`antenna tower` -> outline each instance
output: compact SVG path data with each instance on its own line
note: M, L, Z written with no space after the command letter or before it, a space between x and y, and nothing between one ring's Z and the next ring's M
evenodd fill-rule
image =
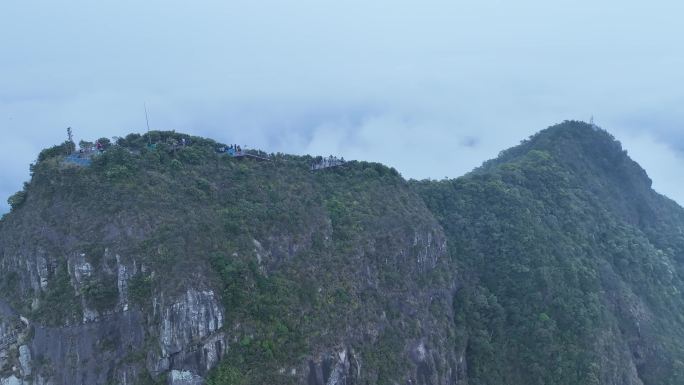
M144 106L146 121L147 128L148 144L152 145L151 144L151 139L150 132L149 121L148 112L146 107L146 103L144 103Z

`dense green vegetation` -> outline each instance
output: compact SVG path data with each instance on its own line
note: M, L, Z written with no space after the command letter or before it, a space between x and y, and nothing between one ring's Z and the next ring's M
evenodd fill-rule
M610 135L583 123L567 122L541 133L464 177L450 181L413 183L449 234L450 248L457 256L469 287L456 302L457 319L468 324L468 363L470 384L602 384L616 381L606 373L622 372L628 379L630 358L619 357L624 338L636 356L644 354L637 362L638 376L647 384L676 384L682 381L681 365L684 354L684 317L679 309L684 308L681 256L684 249L682 238L683 210L650 190L650 182L641 168L630 160ZM635 314L634 307L644 307L644 314ZM679 227L665 227L662 223L679 223Z
M47 292L42 299L43 303L48 304L35 311L35 315L41 319L47 324L55 325L67 322L77 322L82 312L80 298L74 294L67 269L66 262L57 267L57 268L48 288Z
M424 247L413 243L417 231L428 233L438 226L419 198L395 170L375 163L349 162L344 167L313 173L309 168L313 158L271 154L270 161L239 160L214 151L221 143L171 132L152 132L150 137L131 134L111 145L106 152L93 155L91 164L86 167L66 162L62 149L46 152L32 168L33 180L24 193L28 205L17 205L8 219L27 218L33 213L45 219L60 235L72 240L69 245L46 243L43 248L60 249L66 255L82 252L95 273L75 289L51 278L48 294L32 312L38 321L54 325L77 321L81 303L104 314L118 305L115 253L147 269L134 275L128 283L129 300L136 306L149 312L156 292L172 297L190 285L218 289L226 309L227 325L241 325L239 340L228 348L228 356L210 377L209 385L241 380L248 384L289 383L296 379L279 371L284 365L299 366L314 349L348 343L363 353L370 383L388 384L402 379L401 339L420 335L421 329L394 308L404 293L416 290L416 285L440 287L449 279L448 260L440 261L438 268L416 273L415 262L405 252ZM388 323L381 335L366 341L362 329ZM35 224L13 220L13 231L19 233ZM343 338L339 333L359 327L359 335ZM15 297L15 306L29 310L32 304ZM411 274L417 281L402 279ZM183 137L188 145L179 145Z
M684 376L684 209L650 189L651 181L614 138L598 128L579 122L566 122L539 133L468 174L455 180L406 182L394 169L368 162L350 162L343 167L316 172L308 170L313 158L270 153L270 161L239 160L214 151L221 143L171 132L130 135L109 144L86 168L64 160L75 147L69 142L42 152L32 170L33 180L9 200L13 211L0 222L5 254L31 243L39 255L51 249L63 259L49 265L49 285L36 304L18 294L29 290L17 272L0 279L0 289L13 304L38 322L54 325L79 322L84 306L106 314L120 303L116 282L117 257L141 267L127 283L131 306L151 314L152 298L162 293L170 298L190 287L210 288L220 295L225 311L225 330L234 336L223 361L208 375L207 385L293 383L302 380L284 369L299 368L319 353L343 346L354 351L362 369L360 384L426 383L463 369L469 385L538 384L683 384ZM69 280L68 256L82 255L94 272L76 285ZM412 345L422 340L438 358L417 370ZM144 371L142 383L157 382ZM39 227L47 236L31 238Z

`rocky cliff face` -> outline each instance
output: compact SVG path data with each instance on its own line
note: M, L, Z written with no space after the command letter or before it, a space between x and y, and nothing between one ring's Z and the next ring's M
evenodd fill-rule
M214 142L193 138L188 148L165 147L163 136L156 151L138 147L133 136L84 167L67 163L60 157L40 157L24 203L1 221L0 266L7 310L2 336L17 335L3 347L1 378L27 384L191 384L218 383L235 371L243 382L320 384L391 383L457 384L465 371L462 348L455 346L452 302L459 285L444 233L420 199L394 171L375 164L351 163L343 168L311 173L307 159L277 156L269 163L241 161L213 153Z
M116 298L111 309L103 310L88 301L82 293L96 269L88 260L86 253L75 253L66 263L67 277L58 277L59 258L41 249L18 257L25 270L12 270L19 281L26 279L21 295L28 311L26 318L3 301L3 322L0 326L2 361L5 382L9 384L143 384L146 378L174 385L203 384L207 375L225 355L231 344L246 334L241 324L226 325L226 310L215 291L201 283L184 283L182 291L170 295L165 292L154 293L148 300L152 306L141 308L131 303L129 292L130 280L141 270L134 259L128 266L123 262L123 258L109 250L104 251L103 259L114 253L112 264L106 273L116 277ZM433 320L427 305L443 307L439 311L449 319L452 311L450 302L457 287L449 286L438 291L422 292L385 293L384 299L403 316L410 317L417 326L414 337L400 344L402 351L388 353L405 356L410 367L405 375L419 383L456 384L460 373L464 373L462 352L456 352L448 343L447 330L441 330L441 323ZM342 314L332 316L339 319L328 332L335 343L315 348L292 365L280 368L279 372L297 382L309 384L344 384L363 383L368 375L361 354L355 351L355 347L380 339L389 323L385 310L369 309L372 321L356 324ZM378 266L358 265L357 284L367 290L378 290L380 269L399 263L410 265L417 271L431 271L446 257L446 240L438 233L416 234L403 247L388 255L373 255L382 258ZM48 325L30 318L31 310L54 305L45 293L55 280L65 279L68 284L64 295L82 297L70 304L78 310L62 324ZM280 245L274 250L266 250L256 241L263 264L279 253ZM362 253L375 253L377 245L370 243ZM360 261L367 256L358 255Z
M83 384L295 384L318 385L388 384L454 385L477 384L677 384L682 375L684 323L675 309L683 303L684 213L680 207L653 192L643 170L630 161L609 135L585 124L569 122L543 132L461 179L439 182L405 182L394 170L375 164L352 162L339 168L310 171L310 158L273 155L270 162L240 160L214 153L215 142L174 133L152 132L157 148L146 148L147 138L131 135L85 166L65 162L59 151L47 150L40 157L26 190L13 198L13 211L0 221L0 384ZM178 146L181 136L189 145Z

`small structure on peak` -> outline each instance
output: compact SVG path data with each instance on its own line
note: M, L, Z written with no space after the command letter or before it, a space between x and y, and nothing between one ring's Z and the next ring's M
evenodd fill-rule
M599 130L599 127L595 124L594 120L594 116L592 115L590 119L590 121L589 123L591 127L595 130Z
M333 157L331 154L329 157L317 157L311 165L311 170L314 171L329 168L342 166L346 164L346 161L342 158Z
M111 148L111 141L106 138L101 138L93 142L82 140L79 143L79 148L77 152L76 148L74 143L72 151L66 156L65 161L68 163L79 166L88 166L92 163L92 159L96 156L105 153L110 146ZM68 133L72 133L70 129Z
M240 159L245 158L249 158L261 161L270 161L271 159L266 156L261 155L259 151L249 150L249 151L244 147L236 144L232 144L228 146L224 145L216 149L216 152L220 154L226 154L229 156Z

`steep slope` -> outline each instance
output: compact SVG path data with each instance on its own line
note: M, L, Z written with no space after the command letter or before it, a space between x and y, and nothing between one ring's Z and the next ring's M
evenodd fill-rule
M447 181L404 181L395 170L367 162L350 162L342 167L310 171L311 158L272 154L269 162L234 158L214 151L221 143L171 132L153 132L148 136L130 135L88 161L66 159L74 144L68 143L43 151L32 169L32 182L10 199L13 210L0 221L0 380L3 384L172 384L305 384L309 385L396 384L444 385L513 384L684 384L684 209L653 191L647 175L608 133L581 122L566 122L543 131L463 177Z
M6 348L1 370L3 378L38 384L196 384L208 377L210 384L229 383L388 384L397 382L456 383L463 352L453 344L452 298L457 282L447 255L444 233L417 195L395 171L377 164L350 162L343 168L310 172L310 158L275 155L266 163L215 153L218 142L166 132L155 132L152 139L157 145L149 149L146 137L131 135L92 160L88 167L64 160L64 146L46 150L33 168L32 182L12 200L14 208L0 223L0 244L3 298L31 323L23 325L12 312L6 312L0 332L19 334Z
M647 174L623 152L620 144L604 131L580 122L567 122L543 131L466 176L453 181L413 183L446 230L452 254L456 255L468 283L458 302L457 319L467 323L467 355L470 384L684 384L684 329L683 304L684 210L668 199L653 192Z

